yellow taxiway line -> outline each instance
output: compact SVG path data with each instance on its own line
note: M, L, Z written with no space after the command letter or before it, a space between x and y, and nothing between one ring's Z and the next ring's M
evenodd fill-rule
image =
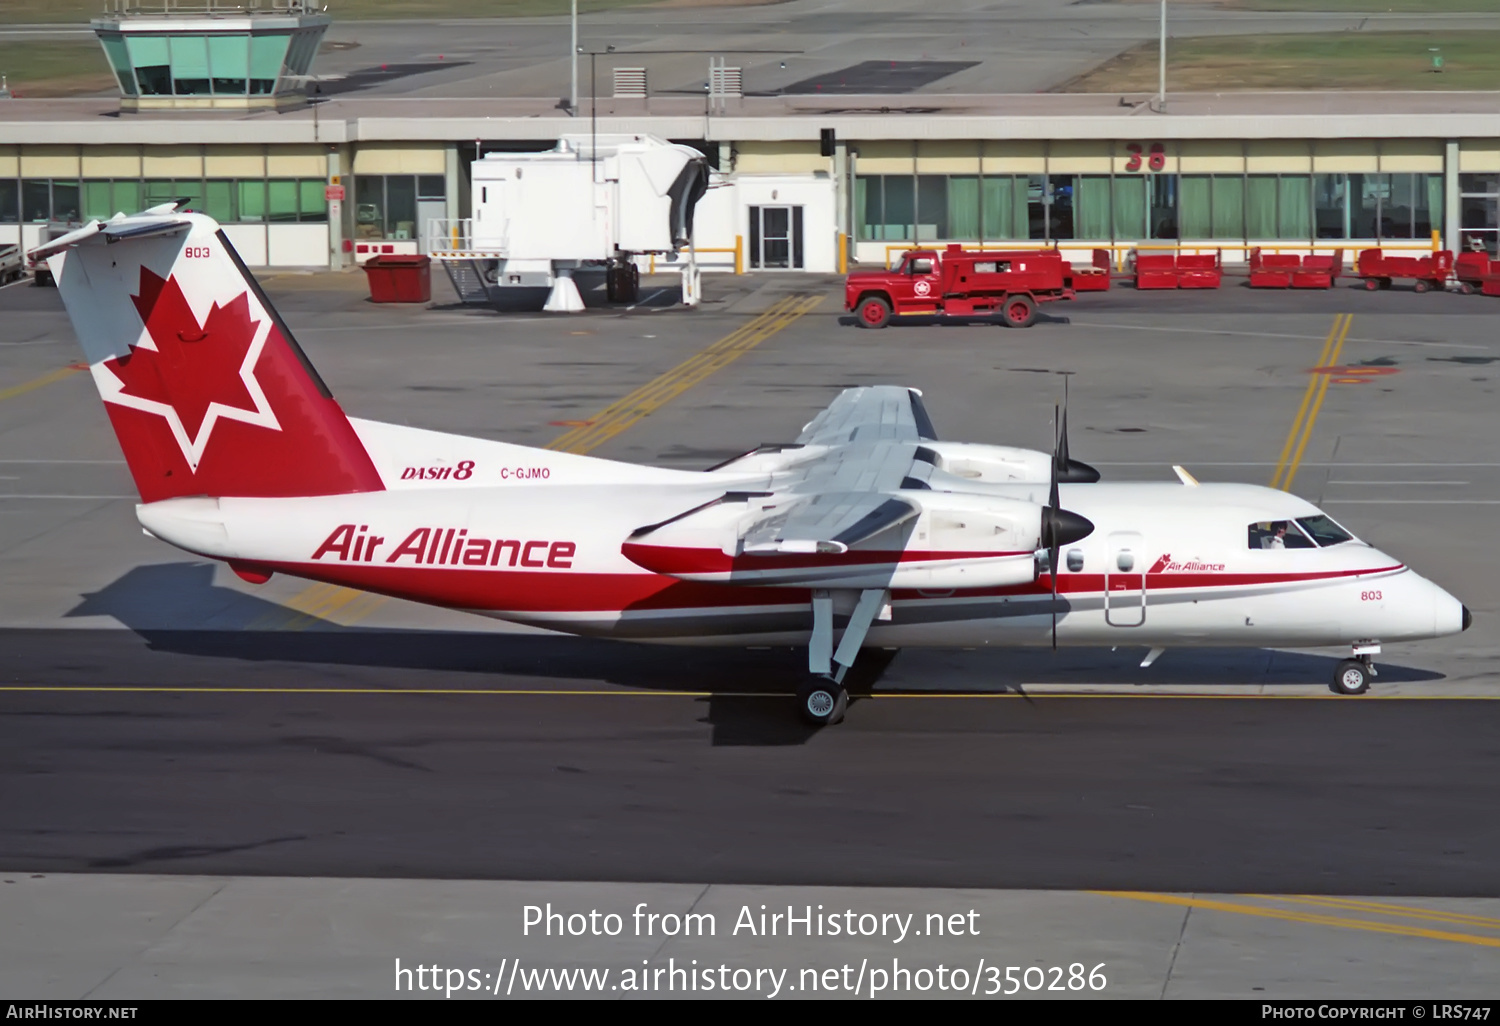
M714 373L729 365L769 338L788 327L822 303L823 295L793 294L776 301L770 308L704 350L619 400L547 445L547 449L578 454L586 454L614 437Z
M1500 936L1494 937L1381 921L1181 895L1132 891L1092 891L1098 895L1131 900L1345 929L1443 941L1485 947L1500 948ZM1454 922L1473 927L1500 930L1500 921L1385 904L1306 896L1245 895L1249 898L1288 904L1302 903L1318 907L1331 907L1353 912Z
M1294 419L1269 486L1289 492L1299 468L1329 386L1329 374L1315 371L1311 374L1300 406ZM1352 314L1337 314L1324 343L1315 368L1324 368L1336 364L1352 325Z
M53 383L63 380L87 368L82 364L72 364L30 381L4 389L0 389L0 401L16 397Z
M695 690L524 688L407 688L353 687L114 685L61 685L19 684L0 686L0 693L27 693L230 694L386 695L403 696L443 695L472 696L530 696L654 698L659 697L724 698L764 698L786 700L792 697L791 692L720 692ZM1109 700L1312 701L1350 702L1349 697L1330 694L1229 694L1119 691L1024 692L881 692L854 696L856 700L868 699L935 700L1006 700L1034 702L1044 700ZM1365 695L1360 697L1359 703L1409 701L1453 701L1476 702L1500 701L1500 695Z

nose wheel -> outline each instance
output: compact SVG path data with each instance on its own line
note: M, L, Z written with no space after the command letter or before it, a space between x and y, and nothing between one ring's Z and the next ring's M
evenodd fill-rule
M1329 689L1336 694L1349 695L1363 694L1369 690L1371 680L1377 675L1373 660L1373 656L1381 651L1377 641L1355 642L1352 648L1352 658L1341 661L1337 667Z
M1350 659L1339 663L1329 689L1337 694L1348 695L1364 694L1370 688L1370 668L1362 661Z

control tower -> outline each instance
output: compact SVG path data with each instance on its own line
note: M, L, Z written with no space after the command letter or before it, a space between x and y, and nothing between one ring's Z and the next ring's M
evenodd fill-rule
M91 21L121 88L121 110L288 108L306 103L305 80L330 20L317 0L107 0L105 13Z

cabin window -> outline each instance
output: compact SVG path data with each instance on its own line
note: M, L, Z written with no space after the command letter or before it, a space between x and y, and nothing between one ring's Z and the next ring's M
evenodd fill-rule
M1315 547L1314 543L1300 529L1294 520L1256 522L1248 526L1248 547L1253 550L1268 549L1302 549Z
M1325 547L1353 540L1351 535L1328 517L1321 514L1317 516L1298 518L1297 522L1308 535L1320 546Z
M1068 550L1066 558L1066 564L1069 571L1074 572L1081 572L1084 565L1084 555L1082 550L1076 548Z
M933 263L931 259L927 258L915 258L910 263L910 273L914 275L925 274L930 274L933 270Z
M1122 572L1128 572L1132 571L1135 563L1133 554L1130 551L1126 550L1118 553L1116 560L1118 570Z

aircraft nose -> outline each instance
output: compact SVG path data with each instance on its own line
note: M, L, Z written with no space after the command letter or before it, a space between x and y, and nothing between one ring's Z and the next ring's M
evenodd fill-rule
M1468 630L1472 623L1472 614L1466 605L1461 606L1462 611L1461 618L1461 630L1464 631Z

